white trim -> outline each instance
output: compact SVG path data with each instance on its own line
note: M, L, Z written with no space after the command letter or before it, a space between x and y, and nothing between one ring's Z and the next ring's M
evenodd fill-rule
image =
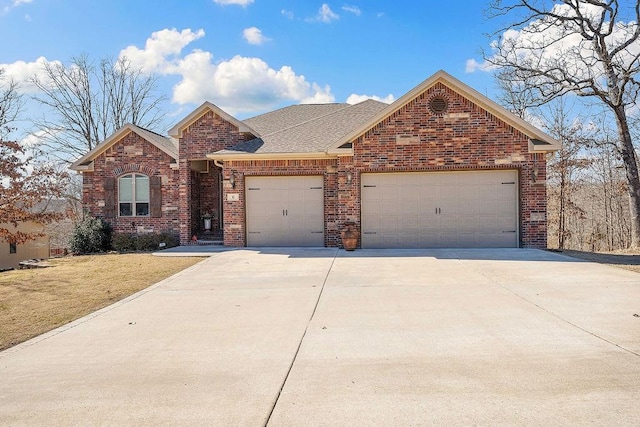
M150 177L144 173L138 172L130 172L120 176L116 179L118 200L117 203L118 210L117 215L120 218L132 218L139 217L144 218L151 217L151 198ZM128 176L132 176L131 184L132 198L131 202L120 202L120 183L121 179ZM148 189L146 201L142 200L138 202L136 198L136 175L146 178L148 183L147 186ZM120 215L120 203L131 203L132 215ZM147 215L136 215L136 205L139 203L147 203L148 207L148 211Z
M167 133L172 137L181 139L183 130L192 124L210 110L225 120L233 124L238 128L240 133L249 133L255 136L260 136L254 130L243 122L230 115L220 108L210 102L206 101L196 109L170 129Z
M331 159L337 159L338 156L322 152L320 153L243 153L215 153L207 154L207 158L217 161L234 161L257 160L298 160Z
M131 132L135 133L146 141L150 143L171 157L177 160L176 153L169 150L164 146L143 135L145 130L129 123L126 124L111 135L93 149L77 160L70 165L70 169L78 171L93 171L92 166L90 170L81 164L83 164L93 160Z
M327 149L327 154L337 154L338 147L346 143L353 141L406 105L421 94L437 83L441 83L493 114L497 117L526 135L532 139L539 139L549 143L548 147L537 152L549 152L556 151L561 148L561 143L539 129L511 113L496 103L442 70L440 70L418 85L384 109L366 123L345 136Z

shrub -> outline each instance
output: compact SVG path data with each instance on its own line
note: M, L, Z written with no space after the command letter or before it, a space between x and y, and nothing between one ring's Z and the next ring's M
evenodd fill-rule
M123 233L114 233L112 239L112 247L115 251L122 252L128 252L136 250L135 238L132 235Z
M151 251L159 249L161 243L164 243L163 249L177 246L179 245L179 241L177 237L164 231L163 233L153 233L134 235L119 233L114 234L112 241L112 245L113 249L120 252L141 251Z
M83 220L76 225L70 239L70 248L72 253L77 254L85 254L108 251L111 245L111 236L112 230L110 225L102 219L90 216L86 216Z

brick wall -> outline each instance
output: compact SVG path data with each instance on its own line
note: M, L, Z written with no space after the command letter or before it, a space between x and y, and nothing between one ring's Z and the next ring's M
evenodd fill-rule
M170 168L171 157L135 133L131 131L94 160L94 172L83 172L83 205L93 216L105 218L105 194L104 185L106 177L116 179L125 174L133 172L139 173L149 176L161 176L162 206L162 216L158 218L146 217L119 217L117 206L115 210L116 216L107 220L113 227L116 232L128 233L151 232L168 232L177 235L179 230L178 201L178 171ZM114 201L117 203L117 194Z
M343 169L352 168L354 177L351 197L345 197L340 216L358 222L360 217L359 174L364 172L478 170L505 169L516 169L520 171L520 183L521 213L520 217L521 243L524 247L546 248L546 188L544 184L546 165L544 154L528 154L528 137L439 82L404 107L374 127L354 142L354 158L342 158ZM429 103L435 97L445 98L448 105L447 112L436 114L429 109ZM533 170L538 172L537 182L532 183Z
M520 175L520 237L522 246L546 248L546 188L544 184L546 164L544 154L528 154L528 137L442 84L436 84L404 107L371 129L353 143L354 155L324 160L226 162L224 174L227 181L231 173L235 173L237 185L234 189L225 180L224 193L224 241L227 246L245 246L245 228L244 177L251 175L294 175L323 174L325 187L325 245L340 246L339 230L346 221L355 221L360 228L360 173L372 172L415 171L450 171L516 169ZM434 96L446 99L448 107L444 113L436 114L430 110L429 103ZM238 201L226 201L226 194L237 193ZM348 185L346 177L349 171L352 175L352 182ZM537 182L533 182L534 169L538 174Z
M442 84L437 84L353 142L354 155L330 159L302 160L262 160L225 162L223 174L223 224L225 245L242 246L246 245L244 183L245 176L274 175L320 175L324 176L325 243L328 247L340 245L339 230L346 221L360 222L360 174L370 172L517 169L520 174L520 230L521 244L526 247L546 247L546 188L544 184L546 165L544 154L528 154L528 138L521 133ZM179 231L182 244L189 242L192 235L202 231L201 216L205 211L212 212L217 208L220 170L211 163L209 173L191 172L191 160L205 159L207 154L232 146L249 138L239 132L235 126L212 112L207 112L183 131L180 140L179 171L169 168L170 157L134 133L129 134L95 159L94 172L84 173L83 197L85 206L95 216L103 216L104 202L103 179L134 171L162 178L163 205L161 218L141 217L114 218L113 226L119 232L151 231ZM429 102L435 96L446 98L448 110L437 115L430 110ZM233 189L228 178L234 173L236 185ZM347 172L352 173L352 183L347 183Z
M337 160L333 159L321 159L317 160L265 160L225 162L224 167L223 200L224 222L224 244L228 246L246 246L245 211L245 189L244 184L246 176L322 175L324 179L325 231L325 246L335 247L339 242L338 221L336 214L336 206L338 202L336 198ZM236 184L234 189L229 182L230 175L234 174ZM237 200L231 200L230 194L236 194Z
M202 230L201 214L206 210L215 208L219 190L218 177L220 170L211 163L212 169L209 176L192 172L190 160L206 159L206 155L232 146L252 138L239 132L238 128L212 111L208 111L183 130L179 142L179 182L181 198L180 205L180 237L182 245L188 243L193 235L199 234Z

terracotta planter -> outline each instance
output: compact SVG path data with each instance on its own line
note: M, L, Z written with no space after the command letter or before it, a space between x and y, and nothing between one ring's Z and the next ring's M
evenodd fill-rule
M352 251L356 249L358 244L358 239L360 234L354 222L346 222L343 229L341 231L341 236L342 242L344 249L348 251Z

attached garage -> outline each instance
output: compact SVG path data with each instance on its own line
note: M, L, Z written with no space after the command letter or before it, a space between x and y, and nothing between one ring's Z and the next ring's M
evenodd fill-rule
M246 195L246 208L247 246L313 246L320 247L324 246L324 193L322 176L248 176L245 181Z
M433 248L450 247L461 248L470 247L519 247L518 224L518 172L514 170L495 171L433 172L367 173L361 174L362 226L362 248Z

